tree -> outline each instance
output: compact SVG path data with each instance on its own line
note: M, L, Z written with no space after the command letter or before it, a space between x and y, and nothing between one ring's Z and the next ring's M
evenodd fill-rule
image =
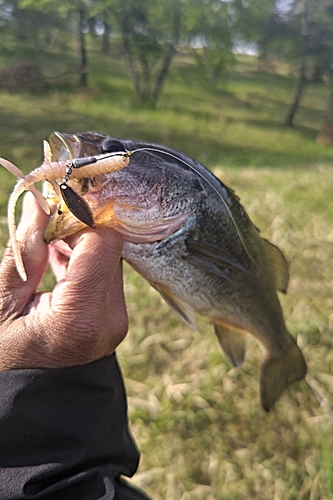
M277 0L246 0L234 0L234 6L235 14L237 18L237 22L234 28L234 37L237 39L246 43L255 43L258 51L258 63L260 68L265 68L269 63L272 45L278 36L284 36L283 27L278 9L276 7Z
M79 83L82 87L87 85L87 52L86 48L84 27L87 23L90 16L89 12L90 4L87 0L73 0L71 3L64 0L7 0L12 7L12 23L14 30L18 31L20 38L23 36L28 43L33 39L35 48L37 48L41 51L46 52L61 32L62 43L66 40L75 37L77 52L77 72L79 75Z
M232 48L232 39L230 26L231 22L230 7L233 2L227 3L222 1L210 0L192 0L188 4L184 18L183 40L190 50L196 64L199 76L213 85L216 85L226 67L230 64L233 59Z
M83 28L84 30L84 25L86 21L86 9L84 5L80 3L77 8L78 12L77 13L77 28L78 50L78 59L79 63L78 68L80 77L79 78L79 83L81 87L87 87L87 74L88 70L87 63L87 52L84 33Z
M333 43L333 6L332 2L324 0L318 0L314 8L315 18L315 22L313 28L313 40L311 46L311 58L313 62L312 66L313 68L312 75L318 79L319 76L322 80L325 76L330 88L330 94L327 107L326 115L321 129L316 139L318 143L333 146L333 55L332 51Z
M131 78L138 98L142 102L155 105L161 94L171 63L181 43L182 50L189 50L195 60L199 75L214 85L218 82L223 72L233 59L233 24L237 25L237 18L234 7L238 0L105 0L108 5L109 11L117 21Z
M295 96L287 116L286 120L287 126L294 126L294 121L295 115L299 106L302 95L306 84L307 76L307 61L309 54L309 21L308 0L302 0L301 9L301 46L300 67L298 85Z
M333 86L332 70L333 64L333 56L332 52L333 40L333 6L332 2L325 0L295 0L291 7L289 21L297 19L300 26L301 40L301 53L299 61L300 70L299 75L298 86L286 120L288 125L293 125L295 117L307 80L314 77L317 81L326 75L331 87ZM317 138L318 142L333 144L333 91L328 103L327 118L320 133Z
M175 54L179 42L182 19L182 0L174 0L163 1L158 0L115 0L109 3L110 9L117 21L130 74L138 99L144 103L155 105L160 96L170 65Z
M57 35L64 27L65 19L58 12L54 1L48 1L49 5L46 9L36 0L27 0L23 1L15 0L7 0L0 4L0 11L1 27L2 31L7 30L7 35L10 30L12 36L17 44L37 51L48 50Z

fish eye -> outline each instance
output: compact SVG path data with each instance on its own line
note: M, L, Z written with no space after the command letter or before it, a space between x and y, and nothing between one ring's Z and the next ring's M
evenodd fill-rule
M113 139L107 138L109 139L104 140L101 145L103 154L104 153L119 152L119 151L123 152L127 151L125 147L119 140Z

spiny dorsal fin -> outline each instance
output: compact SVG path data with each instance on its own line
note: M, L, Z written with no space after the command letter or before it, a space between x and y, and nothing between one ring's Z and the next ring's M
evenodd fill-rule
M225 355L231 363L235 366L239 366L243 363L245 355L245 332L242 331L232 326L227 325L219 323L214 320L214 329L219 341L221 347Z
M274 278L274 283L276 290L286 293L289 279L289 268L288 263L284 255L280 249L265 239L264 240L265 248L269 257L270 262L272 266Z

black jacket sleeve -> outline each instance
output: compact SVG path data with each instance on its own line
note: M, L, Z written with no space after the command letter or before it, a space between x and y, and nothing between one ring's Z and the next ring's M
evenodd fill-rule
M45 500L116 500L143 499L148 498L131 489L122 482L121 475L132 476L138 467L139 455L128 428L126 397L122 377L114 354L85 365L59 369L37 369L0 372L0 500L40 499Z

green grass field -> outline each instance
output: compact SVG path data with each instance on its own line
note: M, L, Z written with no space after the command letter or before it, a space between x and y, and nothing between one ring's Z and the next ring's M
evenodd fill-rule
M136 103L124 64L117 56L107 58L94 54L89 89L80 91L70 81L36 94L0 91L0 154L28 172L42 160L42 142L52 131L71 132L94 130L124 138L140 139L164 144L180 150L202 162L237 192L250 216L263 234L284 251L291 265L291 277L288 295L281 297L288 327L304 352L309 367L307 379L294 385L286 391L268 415L261 409L259 403L259 370L261 355L257 344L249 337L247 355L243 368L232 368L220 351L211 326L207 320L199 319L199 332L189 329L170 311L156 292L127 266L125 287L130 321L130 332L118 352L128 391L131 428L142 454L140 469L134 481L156 500L328 500L333 498L333 359L332 343L333 323L333 196L333 150L316 144L315 138L324 119L328 90L324 84L309 84L293 130L282 125L297 83L291 77L257 73L252 58L242 58L216 90L202 88L189 61L180 57L171 74L157 109L142 108ZM1 169L0 202L0 239L2 249L7 241L6 204L15 179ZM51 286L52 278L48 277L44 286Z

